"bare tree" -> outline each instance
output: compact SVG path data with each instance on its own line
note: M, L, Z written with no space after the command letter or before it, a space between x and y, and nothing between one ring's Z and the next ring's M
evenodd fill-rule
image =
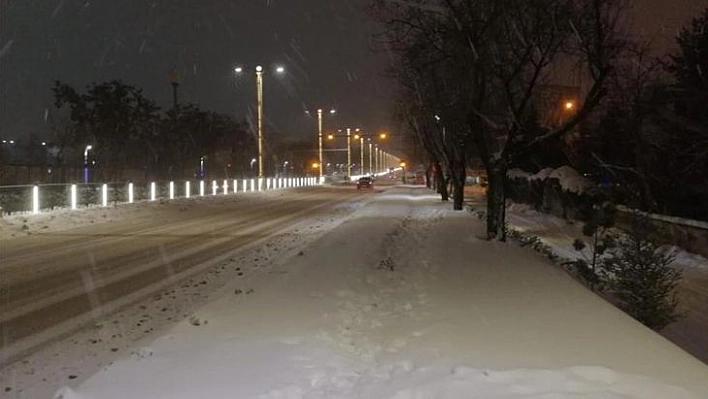
M488 239L505 240L505 186L506 172L519 156L533 150L538 143L564 135L585 119L605 94L604 86L617 56L623 47L623 36L618 27L622 9L620 2L613 0L478 0L398 1L377 0L374 5L376 12L387 26L389 50L397 55L399 80L417 90L421 109L440 110L449 134L441 145L453 180L463 185L465 166L473 144L489 176L487 231ZM533 118L534 100L548 83L553 83L553 74L570 62L582 69L588 83L574 105L572 114L538 134L529 134L527 121ZM420 119L435 115L418 115Z

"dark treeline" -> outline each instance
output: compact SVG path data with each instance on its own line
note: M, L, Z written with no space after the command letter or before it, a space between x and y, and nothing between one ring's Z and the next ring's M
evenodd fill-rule
M680 52L661 58L652 58L625 33L624 2L615 0L473 0L407 1L373 0L372 13L387 27L380 41L395 59L390 72L399 82L397 113L425 149L430 173L437 174L441 196L447 200L446 180L453 184L453 209L462 209L463 188L468 168L481 163L488 177L487 237L504 240L506 171L520 167L530 172L567 163L605 184L612 185L625 204L650 211L707 219L708 102L708 30L706 26L708 11L697 17L678 37Z
M83 94L63 82L56 82L52 90L56 106L61 116L52 121L52 143L56 149L54 161L57 167L65 164L66 157L77 150L84 151L84 145L91 144L90 165L100 178L109 181L120 180L125 169L144 170L146 179L164 179L198 177L208 170L210 175L222 177L250 175L251 168L250 161L255 153L255 139L246 131L244 122L236 122L229 116L203 110L192 104L178 104L164 112L151 100L145 97L140 89L116 80L106 82L90 84Z

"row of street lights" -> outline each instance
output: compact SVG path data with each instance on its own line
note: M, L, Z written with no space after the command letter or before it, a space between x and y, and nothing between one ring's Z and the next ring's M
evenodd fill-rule
M257 65L255 69L256 75L257 97L257 129L258 151L258 176L260 180L264 177L263 144L263 66ZM317 110L318 120L318 158L319 178L321 184L324 178L323 161L323 116L324 112L321 108ZM346 128L347 146L347 177L351 176L351 128ZM359 133L359 129L356 129L355 139L359 139L361 143L361 168L363 174L363 167L364 163L363 158L364 138L373 136ZM369 172L373 174L372 165L372 144L369 142ZM234 73L241 74L243 70L242 66L238 66L234 68ZM274 71L280 74L284 73L285 69L279 65ZM332 115L336 113L336 110L332 109L328 112ZM377 166L379 159L379 154L377 148ZM383 139L387 136L382 134L378 136ZM383 151L380 157L383 165Z
M351 177L351 170L352 166L351 157L352 148L351 144L352 130L354 131L354 139L360 141L360 169L362 174L365 173L364 166L364 142L368 139L369 149L369 173L374 173L374 170L378 170L389 167L393 167L398 164L398 158L378 147L378 144L372 144L372 138L378 138L383 140L387 138L387 133L381 133L377 135L373 134L368 134L362 133L360 129L347 128L345 135L340 129L338 134L329 134L327 139L331 140L337 137L347 137L347 177Z

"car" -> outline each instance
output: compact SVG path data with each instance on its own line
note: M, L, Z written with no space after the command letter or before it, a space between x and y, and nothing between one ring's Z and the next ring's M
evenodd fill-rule
M370 177L361 177L360 179L359 177L357 184L357 188L358 190L364 188L373 188L373 179Z

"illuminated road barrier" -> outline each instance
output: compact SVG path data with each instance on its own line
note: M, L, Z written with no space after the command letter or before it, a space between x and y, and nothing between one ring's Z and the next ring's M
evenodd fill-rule
M172 200L182 198L189 198L193 196L192 189L193 182L185 181L183 185L179 186L173 181L163 183L153 182L143 185L132 183L97 183L0 186L0 210L4 215L19 212L29 212L36 214L48 209L64 208L75 210L81 207L98 206L106 207L110 204L131 203L142 201L155 201L159 198ZM211 182L212 187L210 191L212 196L265 191L319 185L317 178L309 177L286 178L244 179L240 181L236 179L219 181L215 180ZM202 180L198 181L200 197L206 196L206 182ZM177 189L183 187L182 191Z

